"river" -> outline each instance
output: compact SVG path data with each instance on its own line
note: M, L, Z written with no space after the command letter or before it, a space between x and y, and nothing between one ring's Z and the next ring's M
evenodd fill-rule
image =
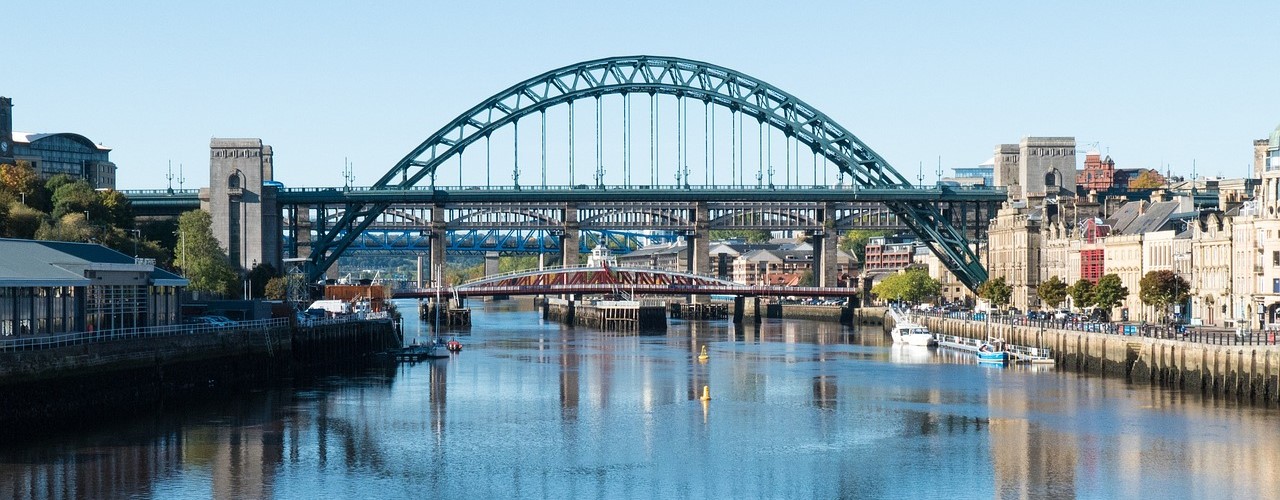
M984 367L967 354L944 350L895 347L879 327L856 330L835 324L782 319L738 328L728 322L673 322L664 335L615 334L543 322L527 302L473 303L473 328L453 334L466 348L452 359L342 371L292 380L207 401L145 411L137 417L106 423L87 420L82 429L0 449L0 498L678 498L1275 498L1280 490L1280 410L1072 373L1044 366ZM408 339L431 333L414 318L412 302L401 302ZM696 360L704 344L710 360ZM712 400L699 401L705 386Z

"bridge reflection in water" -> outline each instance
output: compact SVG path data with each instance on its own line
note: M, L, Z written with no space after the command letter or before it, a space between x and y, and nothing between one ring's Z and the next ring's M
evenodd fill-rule
M0 449L0 497L321 498L372 492L381 498L654 497L760 498L936 497L941 489L958 498L1269 497L1280 488L1279 441L1265 438L1280 424L1276 411L1152 388L1132 389L1123 382L1052 371L981 368L970 358L931 351L899 353L879 328L856 331L832 324L773 320L740 328L724 322L675 322L666 335L649 337L605 333L539 321L527 300L485 304L461 354L450 360L296 380L289 386L228 395L219 400L163 409L120 423L94 423L52 439ZM704 407L697 399L703 385L710 386L714 398ZM947 477L921 481L921 471L948 471ZM427 334L426 327L409 320L407 335ZM702 345L709 345L707 364L695 360Z

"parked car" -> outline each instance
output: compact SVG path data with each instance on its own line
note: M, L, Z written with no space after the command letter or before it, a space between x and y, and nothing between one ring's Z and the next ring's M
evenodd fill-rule
M221 327L236 326L237 322L223 316L213 315L204 315L200 316L189 317L184 320L185 323L206 326Z

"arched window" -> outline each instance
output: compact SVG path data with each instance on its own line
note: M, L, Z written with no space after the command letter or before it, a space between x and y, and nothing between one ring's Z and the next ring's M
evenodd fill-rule
M231 189L236 189L240 188L240 180L238 172L229 176L227 186Z
M1056 175L1057 171L1055 170L1046 173L1044 183L1046 187L1056 186Z

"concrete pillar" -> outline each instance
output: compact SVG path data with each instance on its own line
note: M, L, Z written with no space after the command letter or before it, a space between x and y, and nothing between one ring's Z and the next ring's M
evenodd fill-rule
M815 233L813 241L815 268L814 276L817 286L824 287L835 287L838 280L837 267L838 231L834 229L836 213L833 204L827 203L819 209L818 218L823 224L824 228L821 233Z
M711 274L710 254L709 250L710 236L710 222L709 209L706 202L698 202L693 211L694 229L687 239L689 253L690 273L705 276ZM710 303L710 297L706 295L693 295L690 301L694 303Z
M694 211L694 229L689 246L692 252L692 273L702 275L710 275L712 270L709 250L710 238L710 220L709 209L706 202L698 202Z
M424 288L424 262L423 255L419 254L416 257L416 288Z
M436 281L442 281L444 268L446 264L447 228L447 222L445 218L445 211L443 205L434 205L431 209L430 242L430 265L428 273L428 280L431 286L441 285Z
M579 262L580 228L578 220L578 212L576 204L566 204L564 209L563 228L564 233L561 239L561 264L566 267L571 266L577 266Z
M500 267L499 252L485 252L484 271L484 276L494 276L499 274Z

